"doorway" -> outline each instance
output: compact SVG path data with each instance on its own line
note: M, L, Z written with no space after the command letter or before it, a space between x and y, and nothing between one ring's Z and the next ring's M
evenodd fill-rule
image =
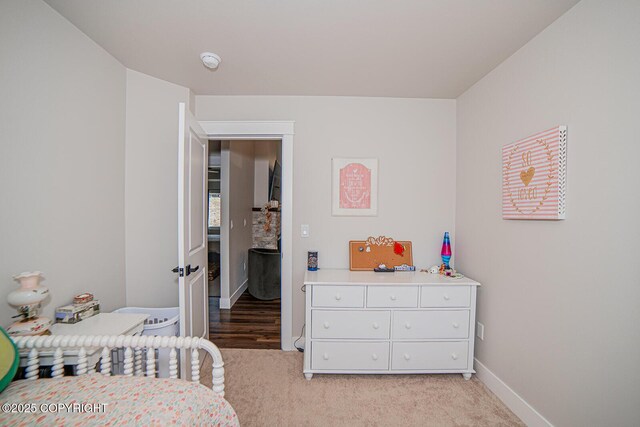
M208 139L221 140L251 139L256 140L280 140L282 144L282 173L281 238L281 349L287 351L294 350L292 343L296 338L292 336L292 295L293 291L292 276L292 267L293 193L293 157L294 121L198 121Z
M282 144L282 173L281 238L281 349L287 351L294 350L292 343L295 339L292 335L292 295L293 291L292 264L293 196L293 157L294 121L198 121L208 139L221 140L247 139L262 140L280 140Z
M282 145L281 140L210 140L208 162L208 212L209 338L221 348L250 348L281 349L281 258L280 251L281 223L280 218Z

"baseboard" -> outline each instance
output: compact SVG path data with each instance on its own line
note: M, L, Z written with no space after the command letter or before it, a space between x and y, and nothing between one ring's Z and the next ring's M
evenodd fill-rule
M248 279L246 279L242 284L234 293L230 298L220 298L220 309L230 309L244 292L248 287Z
M504 382L478 360L474 358L475 362L476 377L482 382L517 416L529 427L553 427L553 425Z

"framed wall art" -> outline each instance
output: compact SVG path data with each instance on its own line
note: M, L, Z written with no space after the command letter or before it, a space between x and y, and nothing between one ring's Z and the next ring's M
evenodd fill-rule
M567 157L567 126L557 126L512 143L502 146L502 166L503 170L502 193L503 219L552 220L560 220L565 218L566 169Z
M353 159L341 158L333 158L332 163L332 216L377 216L378 171L378 159L368 158Z

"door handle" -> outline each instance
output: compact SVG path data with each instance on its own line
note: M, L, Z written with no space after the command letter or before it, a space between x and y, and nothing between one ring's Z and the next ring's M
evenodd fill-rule
M178 266L170 270L174 273L178 273L179 275L179 277L184 277L184 269Z
M186 268L186 276L190 275L190 274L199 270L200 266L196 266L192 268L191 265L187 265Z

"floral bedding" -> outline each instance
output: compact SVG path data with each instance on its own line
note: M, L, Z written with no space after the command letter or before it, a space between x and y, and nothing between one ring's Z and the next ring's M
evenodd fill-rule
M207 387L177 379L163 379L143 377L105 376L97 374L75 377L65 377L57 379L22 380L14 382L0 395L0 426L59 426L110 426L133 425L156 426L181 425L198 426L239 426L236 414L230 404Z

